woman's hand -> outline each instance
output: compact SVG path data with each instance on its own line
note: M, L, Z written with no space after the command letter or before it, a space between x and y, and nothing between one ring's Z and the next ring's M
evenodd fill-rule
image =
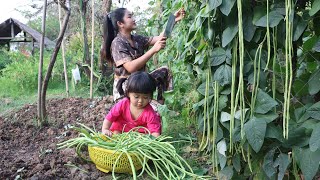
M113 133L113 132L108 129L104 129L102 130L102 134L103 134L107 136L112 137Z
M155 53L157 53L158 52L166 46L166 37L161 37L154 45L152 48Z
M184 18L184 17L186 13L184 9L185 8L180 8L177 12L176 11L174 15L175 17L175 22L177 22Z

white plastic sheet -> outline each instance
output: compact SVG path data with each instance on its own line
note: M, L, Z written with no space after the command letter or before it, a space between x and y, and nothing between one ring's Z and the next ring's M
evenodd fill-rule
M75 69L72 69L72 75L75 82L76 83L79 81L81 81L80 72L78 67L77 65Z

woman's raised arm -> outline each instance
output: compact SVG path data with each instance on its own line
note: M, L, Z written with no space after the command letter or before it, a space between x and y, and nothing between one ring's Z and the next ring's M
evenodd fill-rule
M155 54L165 47L166 44L165 37L162 37L162 38L158 40L150 50L148 50L145 54L138 58L128 62L124 63L123 66L129 73L131 73L135 72L139 70L143 67L144 67L148 60Z

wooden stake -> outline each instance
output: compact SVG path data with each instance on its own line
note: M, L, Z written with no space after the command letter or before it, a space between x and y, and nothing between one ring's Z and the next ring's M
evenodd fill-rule
M93 96L93 76L94 66L93 68L94 64L94 0L92 0L92 44L91 49L92 47L91 54L91 67L90 82L90 97L92 100Z
M66 64L65 53L64 38L63 38L61 46L62 51L62 55L64 70L65 83L66 89L66 94L68 98L69 96L69 88L68 83L67 68ZM58 4L59 14L60 32L62 29L62 20L63 22L62 14L61 5ZM60 0L60 3L62 3L62 0Z

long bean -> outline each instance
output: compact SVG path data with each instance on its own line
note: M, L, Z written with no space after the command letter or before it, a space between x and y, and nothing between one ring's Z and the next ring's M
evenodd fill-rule
M267 50L268 48L267 63L265 68L265 72L268 68L270 59L271 49L270 37L269 22L269 0L267 0L267 28L266 26L267 30L267 34L266 32L267 40Z
M239 70L240 68L239 75L239 83L238 87L240 90L240 105L241 115L240 119L241 123L241 137L243 140L244 136L244 132L243 128L245 119L245 107L244 88L244 80L243 76L244 62L244 44L243 35L243 31L242 8L242 2L241 0L237 0L238 18L238 27L239 33L238 31L239 45L239 59L240 65Z
M210 137L210 131L211 127L210 126L210 122L208 118L209 110L209 93L210 79L211 73L210 69L211 67L209 66L208 70L207 70L205 90L204 108L203 119L203 130L202 139L200 145L200 151L202 151L207 147Z
M184 159L178 154L170 141L171 137L161 136L154 138L150 135L144 135L135 131L115 135L111 138L107 137L105 142L101 135L97 132L84 125L81 125L82 128L75 128L75 130L79 131L79 137L68 140L58 144L58 148L75 147L78 155L83 158L81 154L82 147L87 146L101 147L101 148L113 150L113 154L117 156L113 164L112 173L113 178L116 179L115 172L117 167L119 167L120 159L123 156L127 157L131 168L133 179L135 179L140 176L145 172L153 179L160 179L159 175L161 174L167 179L184 179L186 175L201 179L205 176L199 176L193 173L192 169ZM135 167L134 158L141 164L142 171L137 176ZM148 161L152 161L154 165L155 170L151 169L147 162ZM141 127L134 129L137 130L141 128Z
M253 117L254 113L256 99L259 87L260 77L261 58L263 44L267 36L267 33L263 40L259 45L256 51L254 61L254 76L253 87L251 97L251 118Z
M292 22L290 22L291 11L292 9L292 4L291 0L286 0L285 4L286 10L286 19L285 17L286 25L286 32L285 49L286 69L285 87L284 96L283 120L283 134L284 138L288 138L289 123L290 115L289 111L290 109L290 100L292 81L292 54Z
M273 55L273 61L272 78L272 87L273 99L276 99L276 76L275 72L276 68L277 52L277 39L276 41L277 34L277 30L276 28L277 27L273 28L273 52L274 50ZM275 113L276 111L276 106L274 109Z
M213 124L213 143L212 147L213 165L213 170L217 175L218 171L218 166L216 152L217 148L216 145L216 141L218 126L218 122L219 104L219 84L216 80L214 83L214 107Z
M236 76L237 58L237 54L238 40L235 40L233 44L232 62L232 75L231 92L231 109L230 126L230 136L230 149L229 149L232 154L233 148L233 137L234 125L234 121L235 117L234 117L236 109L235 104L236 104L235 97L235 90Z

